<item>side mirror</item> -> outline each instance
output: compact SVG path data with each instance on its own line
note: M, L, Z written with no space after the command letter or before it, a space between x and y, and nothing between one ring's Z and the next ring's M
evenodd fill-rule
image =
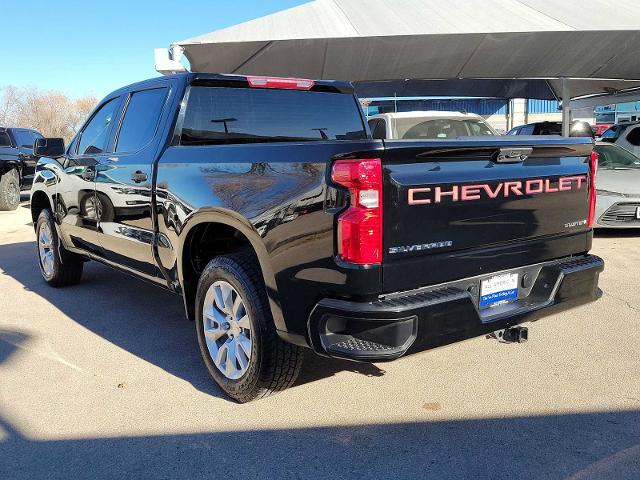
M59 158L65 155L65 150L64 139L60 138L40 138L35 140L33 152L34 156L39 157Z

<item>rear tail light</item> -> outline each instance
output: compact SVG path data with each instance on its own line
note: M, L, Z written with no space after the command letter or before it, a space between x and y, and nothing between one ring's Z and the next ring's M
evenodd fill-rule
M382 260L382 168L380 159L361 159L357 160L339 160L334 163L332 171L332 181L349 189L352 204L338 218L338 254L345 261L357 264L379 264Z
M262 88L290 89L305 90L310 90L315 84L314 80L295 78L268 77L262 76L247 76L247 81L251 87Z
M590 162L589 191L589 208L587 225L592 228L595 220L595 216L596 198L597 197L596 190L596 183L595 185L598 162L598 152L592 151L590 158Z

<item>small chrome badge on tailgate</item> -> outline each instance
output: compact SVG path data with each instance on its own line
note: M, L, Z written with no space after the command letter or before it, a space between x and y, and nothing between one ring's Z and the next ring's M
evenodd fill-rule
M402 246L390 247L388 251L389 254L406 253L419 251L430 250L434 249L445 248L453 246L453 241L442 241L440 242L436 242L424 244L419 244Z
M522 162L532 154L533 148L501 148L498 152L496 156L495 161L499 163L507 163Z

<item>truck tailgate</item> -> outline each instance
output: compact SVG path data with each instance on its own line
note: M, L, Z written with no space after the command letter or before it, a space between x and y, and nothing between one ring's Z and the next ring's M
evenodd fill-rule
M518 136L493 139L468 139L425 141L385 141L385 152L383 157L384 181L383 287L387 292L448 281L557 258L588 251L591 236L587 221L589 206L589 157L594 144L589 138L533 137Z

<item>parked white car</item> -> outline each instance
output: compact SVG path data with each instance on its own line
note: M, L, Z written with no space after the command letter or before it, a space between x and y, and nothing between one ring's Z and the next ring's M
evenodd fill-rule
M598 141L594 147L599 156L596 180L597 198L595 214L596 222L593 227L600 228L640 228L640 158L632 153L616 145Z
M604 142L613 143L633 153L637 156L640 156L640 122L624 122L612 126L603 133L600 140Z
M374 115L367 120L374 139L417 139L421 140L432 139L447 139L470 136L500 135L479 115L471 113L450 111L414 111L406 112L387 113Z

